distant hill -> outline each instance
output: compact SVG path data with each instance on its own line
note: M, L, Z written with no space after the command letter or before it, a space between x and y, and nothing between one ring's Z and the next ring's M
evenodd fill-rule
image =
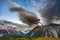
M20 31L25 29L25 28L28 28L28 26L27 25L23 25L23 24L12 23L14 22L6 21L6 20L0 20L0 25L2 24L4 24L4 25L2 25L3 26L1 30L1 26L0 26L0 36L8 36L8 35L19 35L19 36L24 36L25 34L23 32ZM13 28L13 30L9 28L9 26ZM17 30L14 30L14 28L16 28ZM8 27L8 30L6 30L7 28ZM16 31L19 30L19 31ZM8 26L6 27L6 26ZM14 27L15 26L15 27ZM5 27L5 28L4 27Z

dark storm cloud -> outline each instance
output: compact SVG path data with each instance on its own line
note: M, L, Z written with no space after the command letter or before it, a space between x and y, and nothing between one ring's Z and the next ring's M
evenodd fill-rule
M30 25L36 22L36 21L40 21L40 19L38 19L36 15L34 13L24 9L20 7L14 7L10 8L10 11L13 11L11 12L16 11L17 11L20 19L21 21L29 25Z
M13 12L14 11L19 11L23 12L25 10L23 8L19 7L13 7L9 9L9 10Z
M20 6L16 3L11 1L8 2L13 6L13 8L12 6L9 10L13 12L16 11L18 13L19 17L22 22L27 24L30 25L34 23L36 24L40 22L37 22L41 20L39 19L38 18L34 13L27 10L26 10Z
M55 20L58 21L56 20L60 20L60 0L46 0L45 4L46 3L47 3L45 7L41 9L40 9L39 13L40 12L46 23L51 23Z

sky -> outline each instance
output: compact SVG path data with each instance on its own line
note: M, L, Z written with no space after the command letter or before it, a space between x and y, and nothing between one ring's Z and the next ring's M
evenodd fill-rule
M10 6L7 0L0 0L0 19L9 21L20 24L24 24L19 20L18 14L14 12L13 13L9 11L9 8L11 8L11 4ZM32 7L34 6L30 3L33 1L29 0L10 0L17 3L25 9L32 12L36 13L37 16L40 17L39 12L36 12L38 11L34 8L36 7ZM38 0L33 0L36 2L41 2Z

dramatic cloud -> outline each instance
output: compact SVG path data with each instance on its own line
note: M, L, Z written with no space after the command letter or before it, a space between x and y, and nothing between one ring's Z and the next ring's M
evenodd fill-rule
M60 0L38 0L41 2L36 2L36 0L31 0L31 2L35 8L39 11L42 17L43 23L45 24L49 24L53 22L55 23L55 22L59 23L60 21Z
M10 8L10 11L13 11L11 12L16 11L17 12L21 21L29 25L31 25L35 23L36 24L38 24L40 20L41 19L37 19L39 18L33 13L29 11L24 9L25 8L19 7L15 5L15 6ZM14 4L14 2L10 2L13 4Z
M31 6L34 7L36 10L39 11L41 16L42 16L42 20L44 24L50 24L50 23L59 23L60 24L60 0L29 0L29 2L27 0L28 4L30 4ZM20 7L21 6L14 2L12 2L12 5L14 5L14 7ZM11 0L10 3L11 3ZM18 10L18 11L20 11ZM30 2L30 3L29 3ZM19 8L18 8L19 9ZM17 9L16 10L17 10ZM24 10L24 9L23 9Z
M60 21L60 0L46 0L47 3L46 6L39 11L44 19L42 20L46 20L44 21L46 25L47 24L49 23L49 24L53 22L58 22L59 19Z

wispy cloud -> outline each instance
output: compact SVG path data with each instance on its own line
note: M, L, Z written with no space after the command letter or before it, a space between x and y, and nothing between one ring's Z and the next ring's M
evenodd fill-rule
M45 4L45 0L36 0L38 1L34 0L30 0L32 6L36 8L38 10L39 10L45 7L46 3Z
M20 5L15 2L13 2L10 0L8 0L8 2L11 6L16 7L20 7Z

